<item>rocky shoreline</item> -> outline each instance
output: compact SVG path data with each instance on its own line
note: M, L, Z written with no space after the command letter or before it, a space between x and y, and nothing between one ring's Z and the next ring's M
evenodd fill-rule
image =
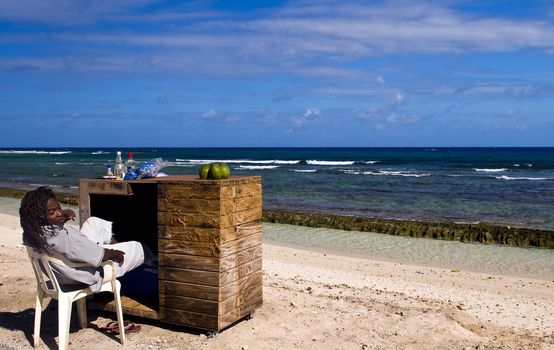
M393 235L444 240L451 240L465 242L475 242L487 244L498 244L522 247L532 247L554 249L554 231L493 225L484 223L474 224L462 224L447 222L433 222L387 219L352 216L345 216L323 213L304 212L269 209L264 209L262 221L267 222L322 228L327 228L351 231L373 232ZM63 204L78 205L79 201L78 195L69 193L57 192L58 198ZM22 198L26 192L25 190L5 188L0 188L0 197Z
M546 248L554 249L554 231L491 225L482 223L478 224L462 224L443 222L432 222L386 219L351 216L344 216L329 214L288 211L282 210L263 210L263 221L267 222L323 228L329 228L352 231L374 232L393 235L467 242L475 242L489 244L500 244L512 246Z

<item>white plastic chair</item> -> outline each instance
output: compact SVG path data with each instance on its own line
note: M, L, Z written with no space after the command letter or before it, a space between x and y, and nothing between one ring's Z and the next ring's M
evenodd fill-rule
M70 267L82 267L91 265L83 263L75 263L66 259L60 254L54 253L44 254L38 253L31 247L27 247L27 251L31 260L37 282L37 291L34 330L34 347L38 347L40 343L40 336L41 316L43 305L43 298L47 296L58 300L58 317L59 349L63 350L68 348L68 340L72 306L72 302L76 300L79 319L79 324L81 328L85 328L87 324L86 305L86 296L90 295L94 293L89 287L72 291L65 292L61 289L51 265L53 263ZM103 283L100 292L110 291L114 294L121 344L125 343L125 333L120 294L121 283L115 278L115 266L113 261L107 261L102 263L104 271Z

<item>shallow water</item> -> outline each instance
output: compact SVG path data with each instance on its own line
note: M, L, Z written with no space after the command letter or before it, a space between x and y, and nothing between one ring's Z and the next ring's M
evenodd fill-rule
M281 243L299 247L357 257L416 265L432 266L449 269L457 269L478 272L554 280L554 249L543 249L512 247L497 245L489 245L396 236L376 233L351 231L321 228L313 228L282 224L264 223L263 227L265 240L269 242Z

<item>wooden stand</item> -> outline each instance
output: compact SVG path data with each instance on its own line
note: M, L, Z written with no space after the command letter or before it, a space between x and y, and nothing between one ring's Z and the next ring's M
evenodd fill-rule
M114 222L114 230L125 240L136 240L144 242L158 257L157 286L144 287L140 282L149 280L140 276L131 282L123 281L123 307L125 313L156 319L165 322L217 332L237 321L248 316L262 305L262 194L260 177L233 177L223 180L201 180L195 176L169 176L154 179L131 181L122 181L91 179L81 179L79 185L81 223L91 216L97 216ZM138 288L125 290L126 285L135 285L139 278ZM106 309L113 309L109 303L99 306ZM152 280L152 271L148 271Z

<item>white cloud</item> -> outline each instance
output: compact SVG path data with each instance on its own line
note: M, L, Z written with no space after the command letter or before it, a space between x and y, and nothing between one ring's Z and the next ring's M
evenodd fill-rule
M318 118L321 114L319 109L315 108L310 108L305 111L302 116L297 116L292 118L291 121L295 128L301 128L305 126L310 122Z
M395 105L399 105L403 103L406 97L405 93L397 93L395 97L394 103Z
M213 119L217 114L217 113L214 109L210 109L210 110L204 113L201 117L203 119Z
M18 42L50 44L54 47L75 45L73 64L78 64L77 69L113 71L118 70L134 72L144 70L175 72L189 71L218 74L271 73L287 71L296 74L352 79L357 77L383 84L385 79L367 70L341 67L340 63L390 54L427 54L514 51L533 49L552 55L554 44L554 24L548 20L498 16L489 14L474 15L463 11L463 7L446 7L453 2L398 1L380 2L374 4L333 2L291 2L284 6L267 11L254 12L245 17L207 11L192 4L176 8L166 7L153 14L143 11L151 1L127 0L110 2L58 0L49 1L8 0L0 2L0 18L14 22L55 23L63 27L52 31L45 30L38 34L13 33L0 38L1 42ZM55 67L68 70L68 58L52 55L47 58L18 57L12 67ZM148 24L157 23L153 32L135 32L136 21ZM114 24L115 29L111 30L99 25L100 21ZM68 22L79 30L63 30ZM0 66L7 67L6 62L0 62ZM86 48L81 55L79 48ZM189 21L190 15L196 19Z
M310 117L319 116L320 114L320 113L319 109L315 108L310 108L304 112L304 116L308 118Z

